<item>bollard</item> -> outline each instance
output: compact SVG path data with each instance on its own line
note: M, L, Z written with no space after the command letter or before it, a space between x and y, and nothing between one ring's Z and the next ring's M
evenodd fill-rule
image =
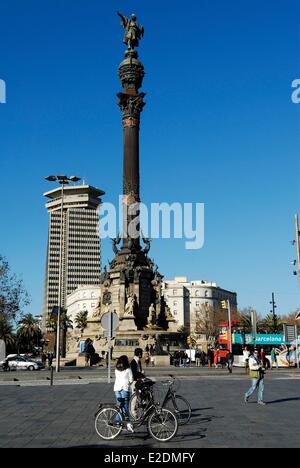
M52 365L51 368L51 373L50 386L53 386L53 381L54 369Z

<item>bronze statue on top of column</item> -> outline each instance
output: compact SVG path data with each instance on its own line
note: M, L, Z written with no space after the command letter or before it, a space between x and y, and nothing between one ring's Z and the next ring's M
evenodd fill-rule
M125 31L123 42L128 46L128 51L133 51L135 48L139 46L139 40L143 37L144 33L144 27L140 27L137 22L135 13L131 15L131 18L127 18L122 14L120 12L116 12L121 19L121 25L124 27Z

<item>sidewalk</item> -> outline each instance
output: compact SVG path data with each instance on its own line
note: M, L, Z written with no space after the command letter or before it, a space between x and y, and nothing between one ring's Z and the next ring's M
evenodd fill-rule
M243 368L234 368L232 374L229 374L228 369L216 368L189 367L185 368L171 366L169 367L149 367L144 369L146 375L151 378L162 379L167 379L169 375L173 375L178 378L214 378L222 377L223 380L233 379L234 380L239 379L240 380L249 379ZM62 367L59 373L53 372L53 385L83 384L103 382L108 382L108 370L103 367L86 367L82 368L70 367ZM0 372L0 386L5 385L23 385L43 385L50 386L51 380L51 371L47 369L33 372L25 371ZM296 378L300 376L300 371L296 369L283 369L268 371L267 375L275 377L286 376L284 377ZM114 369L112 366L111 373L111 380L114 381Z

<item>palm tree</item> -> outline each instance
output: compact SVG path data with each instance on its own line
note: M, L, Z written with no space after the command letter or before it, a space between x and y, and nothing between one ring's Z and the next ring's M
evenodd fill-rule
M70 328L72 329L73 327L73 322L70 317L69 317L67 313L67 309L65 309L63 308L61 312L60 319L62 328L66 330Z
M69 328L73 329L73 323L69 316L67 314L67 309L62 308L61 312L60 319L62 333L61 348L62 353L62 357L66 357L66 347L67 335L67 331Z
M278 333L278 332L282 327L282 321L280 316L275 315L275 318L272 313L270 313L261 321L260 325L260 329L265 333Z
M21 321L18 322L17 336L19 343L23 344L29 352L32 348L34 343L38 342L41 337L41 331L39 325L39 321L33 317L31 313L24 315Z
M48 332L55 332L56 328L57 324L56 326L56 320L54 319L49 315L48 314L48 318L46 320L46 328Z
M87 321L88 311L82 311L78 313L75 318L75 324L77 329L78 327L81 331L82 334L87 325Z
M258 326L261 320L261 318L255 309L254 309L250 306L245 308L238 311L238 319L244 332L247 333L252 333L252 321L251 317L253 312L255 312L257 317L257 326Z
M73 322L67 314L67 309L61 307L60 318L60 346L62 357L65 357L66 353L66 341L67 331L69 328L73 328ZM55 344L57 341L57 316L49 314L46 322L46 326L47 330L51 333L55 333Z

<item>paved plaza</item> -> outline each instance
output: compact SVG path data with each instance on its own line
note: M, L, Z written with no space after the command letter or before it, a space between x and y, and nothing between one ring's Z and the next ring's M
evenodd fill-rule
M256 404L254 399L246 405L243 401L243 395L249 386L250 380L240 372L230 376L223 372L210 374L206 370L203 374L179 376L180 388L178 392L186 397L191 403L193 410L191 422L186 426L180 427L177 436L166 444L156 442L148 436L145 426L139 428L134 435L123 431L115 441L107 443L97 436L94 429L94 416L99 402L113 402L113 387L100 378L97 383L87 383L84 379L60 381L60 385L49 386L43 385L37 380L35 385L26 381L9 385L2 381L0 388L1 411L0 416L0 448L19 447L50 447L73 448L87 447L102 448L130 447L173 449L239 447L300 447L300 381L298 372L269 372L266 379L265 393L266 407L261 407ZM157 379L162 378L162 372L153 369L151 373L156 374Z

